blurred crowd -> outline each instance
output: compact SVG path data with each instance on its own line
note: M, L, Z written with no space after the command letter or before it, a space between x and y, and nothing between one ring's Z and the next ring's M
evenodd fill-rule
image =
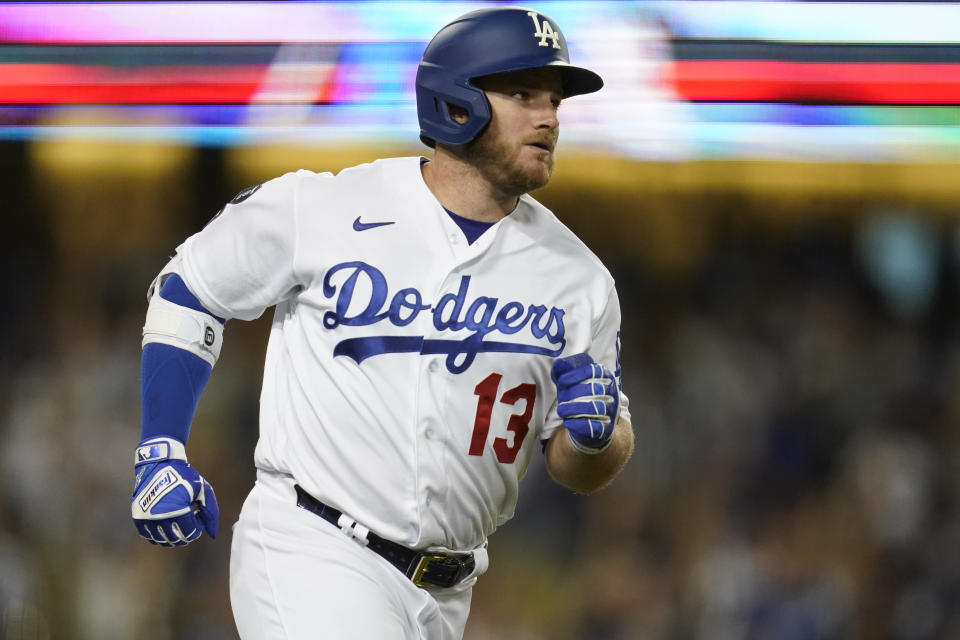
M827 640L848 638L914 640L960 637L960 445L955 425L960 419L960 352L958 282L947 251L938 255L929 296L906 311L894 303L862 255L859 218L797 225L773 239L717 211L703 214L712 239L683 276L661 273L637 255L600 253L617 280L623 310L624 388L629 395L637 441L635 457L613 485L592 497L577 496L551 483L538 459L524 480L517 516L491 539L491 568L477 585L466 640ZM174 551L152 547L137 536L129 518L133 450L139 431L139 344L147 284L178 241L202 225L233 192L194 180L181 195L159 188L161 225L141 221L132 227L152 229L142 244L115 243L108 229L100 246L76 240L96 221L103 194L75 205L89 214L67 238L50 200L79 197L68 178L47 187L49 200L39 196L25 146L11 144L0 153L0 187L6 196L2 253L5 313L0 314L0 638L127 640L137 638L214 640L235 638L227 591L230 527L252 482L258 389L269 319L228 325L226 348L200 405L189 447L191 458L216 488L222 509L221 536ZM130 217L129 199L144 189L135 183L95 186ZM946 224L932 229L936 245L948 248L953 238ZM644 233L643 211L637 208L634 228Z

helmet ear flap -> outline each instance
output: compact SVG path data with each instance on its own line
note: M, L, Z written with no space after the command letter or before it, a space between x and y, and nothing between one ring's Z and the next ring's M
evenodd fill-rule
M451 86L444 71L427 65L421 65L417 79L417 109L421 124L421 140L430 147L434 147L437 141L453 145L462 145L475 138L491 122L491 112L489 103L483 91L469 83L457 83ZM451 114L451 105L466 112L467 117L465 122L458 122Z

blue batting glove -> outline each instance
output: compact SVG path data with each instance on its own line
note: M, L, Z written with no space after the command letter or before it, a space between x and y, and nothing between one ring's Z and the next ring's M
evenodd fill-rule
M132 499L132 517L138 532L151 543L169 547L185 545L198 538L205 530L213 539L217 536L219 509L213 487L187 462L183 443L171 438L158 437L145 440L138 445L135 455L135 486Z
M615 426L619 416L620 402L619 388L614 375L594 361L586 352L554 360L551 376L557 388L558 402L557 411L563 422L573 446L580 452L591 455L599 453L607 448L611 442Z

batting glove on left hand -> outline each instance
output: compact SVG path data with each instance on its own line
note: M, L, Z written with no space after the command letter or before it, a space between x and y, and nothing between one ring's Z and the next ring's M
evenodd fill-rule
M620 396L618 385L613 374L596 362L586 353L555 359L550 374L557 388L558 402L557 411L563 422L573 446L580 452L591 455L599 453L607 448L611 443L614 429L619 416Z
M171 438L159 437L145 440L138 445L135 456L135 485L132 501L132 516L138 532L151 543L169 547L185 545L198 538L205 530L213 539L217 536L219 509L213 487L187 462L183 443Z

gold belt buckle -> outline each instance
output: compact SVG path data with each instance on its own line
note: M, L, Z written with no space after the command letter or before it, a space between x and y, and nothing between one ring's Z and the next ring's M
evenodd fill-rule
M448 558L443 554L429 554L425 553L420 558L410 578L417 587L430 588L438 586L430 583L425 583L421 580L427 571L430 563L434 561L446 562Z

